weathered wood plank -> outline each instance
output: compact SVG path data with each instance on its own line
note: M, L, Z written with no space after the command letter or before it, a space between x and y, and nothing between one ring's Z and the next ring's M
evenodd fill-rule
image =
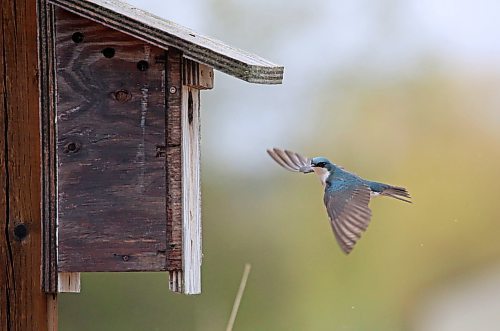
M42 289L41 274L42 249L41 186L40 114L37 51L37 0L1 0L0 5L0 230L0 330L44 331L48 329L47 297Z
M283 77L283 67L251 53L235 48L215 39L203 35L175 23L158 17L118 0L50 0L51 2L68 10L110 27L128 34L157 46L165 49L173 47L182 51L187 57L236 77L252 83L271 84L281 84Z
M182 61L182 52L171 47L167 53L166 69L167 101L166 124L166 139L167 143L166 148L167 186L167 268L169 271L170 289L177 292L181 292L183 287L182 280L182 254L183 250L182 239L182 166L182 129L181 125L182 117L182 79L181 75Z
M0 15L1 19L0 26L0 49L3 53L0 53L0 227L1 231L0 236L0 284L1 288L0 299L0 330L7 330L14 323L9 315L13 309L10 305L10 301L14 294L11 292L14 288L12 257L9 251L10 247L9 240L10 240L8 232L9 222L7 205L8 201L8 177L7 162L8 164L7 137L7 98L6 63L7 59L3 52L6 46L3 36L5 18L4 13L7 2L1 2Z
M206 89L212 89L214 86L214 73L213 68L210 67L206 65L200 63L199 65L198 72L199 77L198 80L198 86L192 86L194 87L201 90Z
M70 273L62 272L64 273L59 273L58 278L58 286L57 291L61 293L65 292L66 293L80 293L81 287L81 282L80 273Z
M58 250L58 268L60 272L107 271L155 271L166 270L165 185L165 163L163 158L157 157L157 146L165 144L165 67L163 50L59 8L56 12L58 106L57 110L58 142L59 243Z
M213 69L205 65L189 59L184 59L183 64L183 85L194 88L199 90L212 89L214 82L214 76Z
M42 110L41 114L42 154L42 174L43 206L42 210L43 228L43 283L45 292L52 293L57 293L57 212L56 175L56 150L55 105L56 101L55 80L55 57L54 52L55 42L54 28L53 5L49 4L44 0L41 0L39 7L39 49L40 83L40 103Z
M197 294L201 293L202 232L201 215L200 155L200 90L183 85L182 104L182 130L183 146L182 150L183 170L183 216L183 262L184 288L183 292L187 294Z

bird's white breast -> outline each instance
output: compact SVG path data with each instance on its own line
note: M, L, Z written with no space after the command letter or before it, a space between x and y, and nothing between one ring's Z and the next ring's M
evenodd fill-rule
M313 167L314 171L319 178L323 186L327 185L326 184L326 181L329 175L329 173L327 169L318 167Z

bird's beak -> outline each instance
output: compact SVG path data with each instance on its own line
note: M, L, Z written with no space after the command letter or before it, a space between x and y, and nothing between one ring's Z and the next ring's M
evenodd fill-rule
M314 172L314 170L312 166L311 165L308 165L300 167L299 171L303 173L309 173Z

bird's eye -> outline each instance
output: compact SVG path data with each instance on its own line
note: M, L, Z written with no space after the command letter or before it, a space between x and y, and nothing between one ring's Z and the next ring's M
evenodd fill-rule
M325 162L321 162L317 164L319 167L324 167L325 166Z

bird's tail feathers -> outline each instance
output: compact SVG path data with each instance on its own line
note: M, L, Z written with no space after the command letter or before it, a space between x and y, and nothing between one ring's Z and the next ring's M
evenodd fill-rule
M389 187L383 190L380 194L384 196L388 196L405 202L412 203L410 194L408 192L405 188L402 187L390 186Z

